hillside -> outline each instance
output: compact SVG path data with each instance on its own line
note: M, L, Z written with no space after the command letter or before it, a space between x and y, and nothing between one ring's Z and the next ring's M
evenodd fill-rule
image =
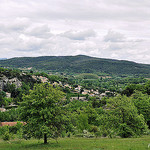
M92 57L82 55L78 55L76 56L52 56L32 57L23 57L13 58L5 60L0 60L0 66L5 67L21 68L26 67L26 68L31 67L32 67L40 71L40 70L45 71L60 72L79 73L92 73L101 72L110 74L123 75L121 74L135 75L139 75L150 76L150 65L142 64L135 63L135 62L120 60L107 59Z

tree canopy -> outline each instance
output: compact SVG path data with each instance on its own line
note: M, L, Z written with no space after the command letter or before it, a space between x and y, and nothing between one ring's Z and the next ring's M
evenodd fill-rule
M140 135L144 133L147 129L147 126L145 122L144 118L142 114L138 114L138 111L134 104L134 103L131 99L126 96L116 96L118 97L108 99L107 106L105 110L105 114L101 116L99 116L99 119L98 119L101 125L101 127L106 129L110 131L107 132L113 132L114 135L115 133L118 135L119 135L124 138L129 137L136 135Z
M44 143L47 143L47 137L53 137L57 136L60 132L62 127L63 122L62 103L62 99L64 95L63 92L62 92L56 88L54 88L48 83L43 83L41 84L36 84L33 89L34 90L30 90L28 95L24 95L23 98L23 102L21 102L20 107L20 116L22 120L26 122L25 129L26 133L28 136L32 136L36 138L40 138L44 137Z

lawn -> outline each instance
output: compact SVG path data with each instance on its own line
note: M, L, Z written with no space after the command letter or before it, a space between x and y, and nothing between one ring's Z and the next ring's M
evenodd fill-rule
M15 140L8 142L6 142L2 140L0 140L0 150L43 150L147 150L149 149L150 150L150 146L148 149L148 144L150 144L150 136L142 136L144 137L136 138L128 138L124 139L118 138L111 139L107 138L99 138L95 139L95 138L90 139L84 138L60 138L57 143L55 140L51 139L47 142L50 142L47 144L43 144L43 140L39 140L39 141L34 139L30 140Z

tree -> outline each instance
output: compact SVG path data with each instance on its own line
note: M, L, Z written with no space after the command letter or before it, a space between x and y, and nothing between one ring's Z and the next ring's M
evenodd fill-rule
M44 143L47 143L47 138L50 137L57 137L58 135L61 131L63 122L62 103L62 99L64 95L64 93L57 89L52 87L53 86L48 83L43 83L39 84L36 84L33 89L34 90L30 90L28 95L24 95L23 98L23 102L21 102L20 107L20 118L27 123L24 127L25 127L26 134L29 136L32 136L36 138L40 138L44 137Z
M1 106L5 104L5 102L4 98L6 97L6 93L4 91L0 91L0 106L3 107Z
M100 125L104 128L105 126L105 129L110 130L107 132L113 132L118 135L119 135L124 138L129 137L136 135L140 135L147 131L147 126L145 122L145 120L142 114L138 114L138 111L130 97L124 96L118 96L114 98L109 98L107 104L104 115L101 115L98 120L100 121Z
M77 128L82 132L84 131L82 130L88 129L89 124L88 123L88 117L86 113L80 113L77 117Z
M146 94L150 95L150 81L147 81L144 87L144 93L148 93Z
M135 88L136 90L136 85L135 84L131 84L125 87L125 88L121 93L122 95L131 96L134 92Z
M143 92L136 91L132 96L132 98L131 96L133 103L134 101L134 104L136 107L138 111L138 113L143 115L145 120L147 123L147 124L149 127L150 129L150 99L149 95L145 94L141 93Z

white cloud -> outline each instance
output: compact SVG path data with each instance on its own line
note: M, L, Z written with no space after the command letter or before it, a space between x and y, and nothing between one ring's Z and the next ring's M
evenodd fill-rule
M134 1L128 0L78 0L75 1L71 0L43 0L45 1L37 0L1 0L0 10L1 8L0 19L0 57L28 56L55 55L73 55L82 54L99 57L130 60L138 62L150 63L149 46L150 48L150 32L149 28L150 24L150 0L138 0Z

